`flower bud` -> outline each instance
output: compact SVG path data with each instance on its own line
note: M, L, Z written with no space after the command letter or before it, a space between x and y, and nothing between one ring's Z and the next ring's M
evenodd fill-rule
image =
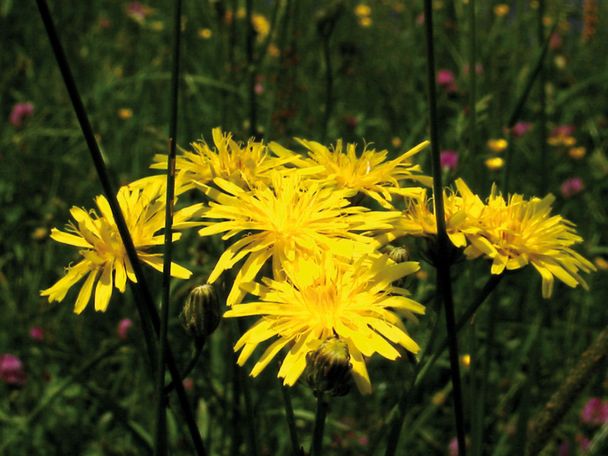
M352 383L351 372L352 366L350 362L350 356L347 344L342 340L336 337L332 337L325 340L316 351L310 352L306 355L308 368L307 380L316 397L321 393L326 393L332 396L341 396L346 395L349 391Z
M219 324L220 318L219 300L214 287L210 284L205 284L193 288L187 298L180 316L183 326L190 335L197 338L205 338L212 334Z
M406 248L400 246L398 247L390 245L386 247L386 252L390 259L397 263L402 263L409 260L409 254Z

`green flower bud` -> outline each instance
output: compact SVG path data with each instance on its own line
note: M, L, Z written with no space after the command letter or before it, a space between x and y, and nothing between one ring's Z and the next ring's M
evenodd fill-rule
M203 284L192 289L185 302L180 318L183 326L190 335L197 338L206 338L215 331L220 321L220 317L219 300L214 287L210 284Z
M351 374L352 366L350 362L350 356L347 344L342 340L336 337L332 337L325 340L316 351L310 352L306 355L308 368L307 379L316 397L321 393L326 393L332 396L341 396L345 395L349 392L352 381Z

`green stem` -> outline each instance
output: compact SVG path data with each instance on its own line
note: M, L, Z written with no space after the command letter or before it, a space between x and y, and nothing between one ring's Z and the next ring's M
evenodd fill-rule
M449 347L450 369L453 391L454 414L459 452L460 456L466 456L465 435L465 427L463 409L458 350L458 344L454 312L454 308L450 270L451 266L449 258L452 246L447 235L443 199L443 187L441 170L436 93L435 78L435 67L432 0L425 0L424 5L426 45L428 97L432 155L433 187L438 248L436 261L437 279L437 289L440 293L445 310L446 326Z
M547 160L547 146L546 142L547 120L546 92L545 90L547 75L545 65L541 65L539 72L539 105L540 105L538 121L538 135L540 154L540 194L543 195L547 192L548 185ZM540 0L539 3L537 18L538 38L540 44L545 38L544 22L545 8L545 0Z
M313 439L310 452L311 456L322 456L322 447L325 427L325 423L329 404L324 393L319 393L317 399L317 405L315 417L315 422L314 426Z
M282 393L284 404L285 410L285 414L287 422L290 435L290 439L292 447L292 451L294 456L298 456L302 454L302 451L297 434L297 430L295 420L292 404L291 398L291 394L288 387L286 387L281 384L280 386Z
M252 21L252 15L253 9L252 0L246 0L245 4L246 26L246 52L248 79L249 113L249 122L250 136L257 138L258 134L257 125L257 96L255 91L256 77L256 72L254 55L255 33Z
M160 316L160 325L156 382L156 404L154 454L158 456L165 456L168 452L167 442L166 415L167 396L165 392L165 373L168 339L167 341L170 298L172 247L172 238L173 214L175 199L175 171L179 84L180 56L181 16L182 0L176 0L174 12L173 47L173 60L170 99L170 110L169 148L167 163L167 175L164 238L164 249L162 287L162 298Z
M477 149L476 137L477 124L476 107L477 101L476 96L476 66L477 58L476 54L477 50L476 41L476 4L475 0L469 0L468 11L469 9L469 79L470 91L469 104L470 114L469 137L469 154L475 154Z

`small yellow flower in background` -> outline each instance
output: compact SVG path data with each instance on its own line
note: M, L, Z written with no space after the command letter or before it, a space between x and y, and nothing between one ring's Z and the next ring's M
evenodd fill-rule
M578 146L580 147L573 147L569 149L568 154L572 159L578 160L584 158L586 154L586 148L582 146Z
M157 32L163 31L165 27L164 22L160 20L156 20L156 21L151 22L149 26L150 29Z
M431 403L436 406L440 406L444 404L447 398L447 397L444 391L438 391L433 395L431 399Z
M396 136L391 139L391 143L393 147L397 148L401 147L402 143L402 141L400 137Z
M499 138L495 139L489 139L486 144L487 146L491 151L496 153L500 153L507 149L508 145L508 141L506 139L502 138Z
M370 6L362 3L356 6L354 10L355 15L359 18L368 17L370 16L372 11Z
M498 17L503 17L509 14L510 10L510 9L509 5L502 3L495 6L494 7L494 14Z
M556 55L554 59L554 63L556 67L557 68L561 70L565 69L567 65L567 60L565 56L560 54Z
M264 278L261 283L242 283L242 288L259 297L258 301L234 306L224 314L225 318L255 316L262 317L237 342L234 349L241 352L237 363L243 366L259 344L271 338L275 339L259 358L250 374L256 377L284 347L288 351L277 374L286 386L293 386L307 366L307 354L316 350L328 339L337 338L346 344L350 357L352 376L360 392L368 395L372 390L365 359L376 353L392 361L402 355L392 344L398 345L413 353L419 352L419 346L408 334L398 312L415 321L415 314L424 314L424 306L409 298L406 290L392 286L392 282L417 271L420 267L417 262L395 263L383 255L365 255L352 262L345 262L330 255L308 257L296 257L293 262L285 263L285 280L280 281Z
M35 241L40 241L48 237L49 233L49 230L45 227L37 227L32 233L31 235L32 239L37 240Z
M211 29L207 28L200 28L197 33L198 37L202 39L209 39L211 38L213 34Z
M481 256L492 260L491 274L500 274L506 270L515 270L530 264L538 271L542 278L542 294L545 299L551 297L555 278L574 288L579 284L588 289L586 282L579 274L579 270L586 272L595 271L595 266L571 248L583 240L575 231L574 224L558 215L551 215L551 206L555 199L551 194L542 199L536 197L526 201L522 195L513 194L506 201L494 185L491 194L479 220L479 231L467 233L467 238L470 243L464 252L470 260Z
M361 207L352 207L347 198L354 196L355 192L349 189L337 189L326 187L295 174L284 176L274 172L270 185L262 181L250 190L217 177L213 182L218 189L205 185L198 185L212 201L200 216L211 221L203 223L207 226L199 231L200 237L224 233L222 239L227 240L242 232L248 232L224 251L210 275L208 282L213 284L225 270L230 269L239 261L247 257L236 277L226 303L230 306L240 303L246 294L240 287L241 283L252 281L268 259L272 258L273 277L279 281L284 275L283 270L285 263L303 255L310 255L316 252L329 250L340 256L350 257L373 251L378 245L373 238L354 233L360 231L389 229L393 221L401 214L397 211L373 212Z
M543 25L547 27L548 27L552 26L554 22L553 18L552 18L548 16L544 16L543 19Z
M597 257L594 259L594 263L597 267L598 268L602 270L608 270L608 261L602 257Z
M400 181L408 180L430 186L433 182L430 177L419 174L421 170L420 166L412 163L411 158L428 146L429 142L425 141L416 146L395 159L387 162L388 150L377 151L366 147L359 156L356 151L356 144L349 143L345 145L342 140L338 140L332 150L315 141L296 138L296 140L308 150L308 158L293 162L297 166L304 169L308 169L309 178L319 180L324 184L364 193L376 201L386 209L392 209L391 200L393 194L406 196L416 194L419 188L401 188ZM275 143L269 145L271 150L280 156L287 155L292 152Z
M122 293L125 291L127 279L136 283L136 278L119 234L107 199L100 195L95 200L99 214L96 210L87 211L78 207L72 207L70 212L75 222L69 222L65 232L55 228L51 229L51 238L58 242L78 247L82 260L73 266L68 267L65 275L51 287L40 292L41 296L48 296L50 302L63 300L71 287L86 276L75 303L74 312L80 314L86 307L94 290L95 310L106 311L114 286ZM132 189L126 186L120 188L117 197L139 259L160 272L164 268L162 255L147 252L148 248L164 244L164 234L157 234L163 229L165 221L165 200L163 187L159 185L150 185L142 188ZM174 221L176 225L187 221L198 208L194 207L175 212ZM187 279L192 273L185 268L172 262L171 275L178 278ZM179 239L180 233L174 233L173 240Z
M253 13L251 18L254 30L257 33L258 39L262 40L266 38L270 32L270 23L266 17L261 14Z
M485 160L485 164L488 169L493 171L501 169L504 165L504 159L500 157L492 157Z
M280 56L280 50L278 46L274 43L272 43L268 46L268 50L267 51L270 56L276 58Z
M359 18L358 21L360 26L366 28L371 27L371 26L373 23L372 19L369 17L361 17L363 18Z
M122 120L127 120L133 117L133 110L129 108L120 108L117 112L117 116Z
M465 367L470 367L471 363L471 358L470 354L463 354L460 359L461 364Z

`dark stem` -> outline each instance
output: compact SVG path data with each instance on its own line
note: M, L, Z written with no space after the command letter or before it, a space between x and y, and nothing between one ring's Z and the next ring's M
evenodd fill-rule
M196 340L195 350L192 357L182 372L180 376L181 381L188 377L196 365L202 353L205 346L205 338L201 338ZM169 384L165 386L164 391L165 394L169 394L175 387L173 379Z
M540 153L540 194L543 195L546 193L548 187L547 158L547 146L546 141L547 119L546 92L545 90L547 75L545 67L542 63L539 72L539 105L540 105L538 121L538 134ZM541 44L545 38L544 23L543 23L545 12L545 0L540 0L539 3L537 15L538 41Z
M151 326L158 335L160 324L159 317L152 298L131 237L119 205L97 142L71 72L68 62L60 42L47 4L45 0L36 0L38 8L67 90L78 120L105 195L106 196L127 254L138 283L131 286L135 291L136 302L141 319L149 353L154 353L155 341L154 337L149 330ZM176 382L176 389L180 406L192 438L197 454L206 454L186 393L181 382ZM179 373L169 345L167 345L167 363L173 380L179 379Z
M282 380L280 386L284 403L285 410L285 414L288 426L292 448L293 455L298 456L302 454L302 451L297 434L297 431L293 409L291 399L291 395L288 387L282 386Z
M317 405L315 419L313 439L310 452L311 456L321 456L325 425L326 418L329 404L324 393L319 393L317 399Z
M166 435L166 413L167 397L165 393L165 366L167 355L167 339L170 299L172 248L172 239L175 180L176 142L177 134L179 85L181 21L182 0L176 0L174 12L173 47L173 59L170 96L169 148L167 162L166 199L164 237L164 249L162 287L162 298L160 316L160 327L156 384L156 410L154 454L158 456L166 455L168 451Z
M469 104L470 114L469 137L469 156L476 153L477 148L476 139L477 141L476 132L477 125L476 106L477 101L476 96L476 62L477 58L476 53L476 4L475 0L470 0L468 5L469 13L469 77L470 91Z
M453 401L459 453L460 456L466 456L465 435L465 430L458 353L458 347L450 271L450 254L451 244L447 235L443 201L443 188L439 153L440 155L435 79L434 43L433 34L432 1L424 0L427 67L428 99L432 154L433 190L437 231L438 254L436 263L437 275L437 288L440 292L445 310L446 326L449 347L450 371L453 390Z

